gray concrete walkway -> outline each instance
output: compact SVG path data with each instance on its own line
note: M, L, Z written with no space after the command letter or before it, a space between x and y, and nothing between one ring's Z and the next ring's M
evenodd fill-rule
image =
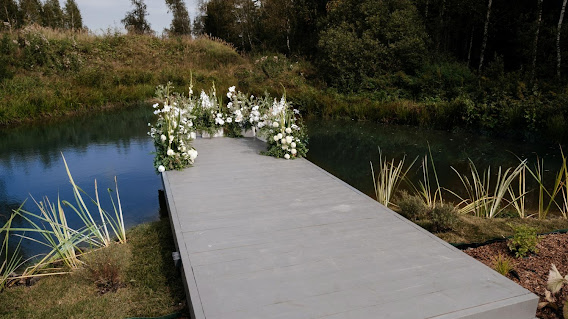
M264 143L254 139L213 138L195 140L194 145L200 153L195 165L181 172L176 171L163 173L163 180L173 229L181 256L187 289L195 318L228 319L381 318L453 318L534 319L538 298L533 294L381 205L304 159L287 161L259 155Z

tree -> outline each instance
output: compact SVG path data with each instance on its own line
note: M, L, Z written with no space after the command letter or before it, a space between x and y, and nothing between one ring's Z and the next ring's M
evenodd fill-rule
M83 27L82 17L79 9L75 1L76 0L66 0L64 7L64 16L63 14L64 22L63 27L67 29L75 30L82 29Z
M125 17L121 21L129 32L140 34L152 33L152 31L149 23L147 22L146 17L148 15L147 11L147 7L143 0L131 0L131 2L134 7L132 11L127 12Z
M427 35L417 10L412 0L385 0L381 1L369 0L334 0L328 4L328 17L327 22L328 28L320 33L319 46L322 62L320 68L325 74L328 82L346 91L358 90L367 79L372 78L392 72L402 71L413 73L422 65L427 53Z
M492 0L489 0L488 2L486 20L485 19L484 31L481 49L480 56L480 60L478 70L480 73L483 66L484 56L487 43L488 34L488 30L490 18L492 4Z
M17 27L18 23L18 7L15 0L0 0L0 31L4 28L11 30Z
M64 22L63 16L64 16L63 12L60 6L59 0L46 0L46 1L43 7L44 17L44 25L48 27L55 28L63 28Z
M173 18L170 26L169 33L172 35L191 35L191 24L188 11L185 4L183 0L166 0L166 3L169 9L169 11L173 13Z
M561 57L561 53L560 40L562 24L566 6L567 0L563 0L563 2L558 23L556 40L557 60L556 73L557 71L557 77L560 78Z
M39 0L20 0L20 14L22 18L22 25L37 24L42 24L42 6Z
M542 21L542 6L543 0L537 0L537 6L538 10L535 35L533 44L532 59L531 78L530 76L531 82L532 82L534 78L536 69L537 52L540 29Z

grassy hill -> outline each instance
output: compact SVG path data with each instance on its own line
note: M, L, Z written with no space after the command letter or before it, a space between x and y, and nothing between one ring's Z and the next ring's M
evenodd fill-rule
M220 92L235 84L242 91L260 95L266 90L272 93L281 92L283 86L292 91L305 84L305 64L289 62L285 57L276 55L252 57L241 56L233 47L215 39L201 38L160 38L151 36L115 34L96 35L84 33L74 33L37 27L29 27L12 34L8 33L0 34L0 126L47 117L52 117L112 107L124 106L147 101L153 97L156 86L171 81L180 92L186 91L193 73L194 91L209 88L213 81Z

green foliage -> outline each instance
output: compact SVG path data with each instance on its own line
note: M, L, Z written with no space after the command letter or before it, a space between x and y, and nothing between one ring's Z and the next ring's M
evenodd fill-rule
M46 0L42 10L44 14L43 18L44 22L44 26L50 27L55 29L56 28L64 28L64 14L61 8L58 0Z
M536 229L525 225L520 225L516 226L511 226L514 230L514 234L513 238L508 241L507 245L510 251L514 252L517 258L522 258L526 257L530 253L538 253L537 245L539 241Z
M513 264L510 258L500 253L496 256L494 256L491 258L493 265L493 269L494 269L499 273L504 276L507 276L514 268Z
M143 0L131 0L131 3L134 7L132 11L127 12L125 16L121 21L122 23L128 31L128 32L136 34L144 34L151 33L150 25L146 19L147 14L147 7Z
M329 27L321 32L318 46L321 51L322 59L321 69L328 82L343 91L355 91L361 88L362 80L375 77L386 73L400 71L412 72L423 63L426 51L427 35L415 7L411 1L385 1L381 2L348 0L350 1L331 1L328 13Z
M407 192L403 191L400 198L397 202L397 204L400 210L400 214L409 219L413 221L416 221L426 216L428 209L424 202L420 196L415 196L411 195Z
M434 232L443 232L453 230L458 225L459 219L457 215L453 206L449 204L444 204L435 206L430 212L430 219L433 225Z
M170 12L174 15L170 26L169 33L171 35L179 36L180 35L190 35L191 33L190 19L185 3L181 0L165 0Z

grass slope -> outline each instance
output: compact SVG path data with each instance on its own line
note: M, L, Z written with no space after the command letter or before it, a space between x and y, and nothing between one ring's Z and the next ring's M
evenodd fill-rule
M57 318L117 318L162 316L183 310L185 303L185 296L181 278L172 261L171 254L175 249L168 219L137 226L128 232L128 243L124 245L117 245L104 252L122 257L121 264L126 266L120 272L122 286L117 291L101 294L93 280L84 271L78 271L70 275L44 278L34 285L14 287L0 293L0 318L36 318L40 319Z

